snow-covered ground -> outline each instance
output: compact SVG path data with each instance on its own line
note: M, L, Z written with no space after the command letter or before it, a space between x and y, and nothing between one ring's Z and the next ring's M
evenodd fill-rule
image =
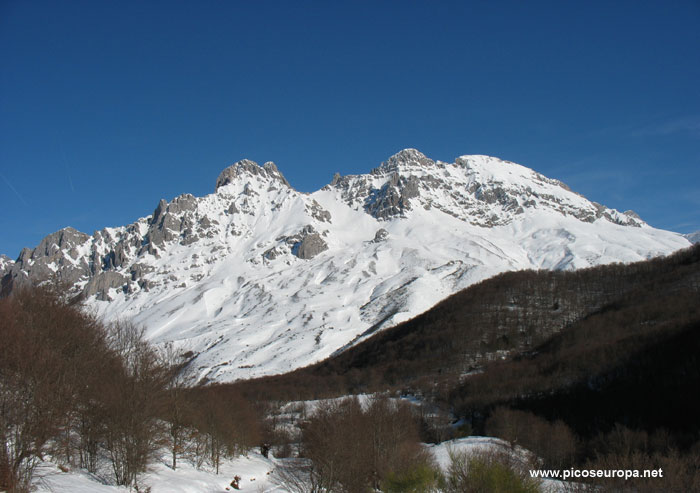
M142 476L139 481L141 492L150 487L151 493L223 493L234 490L230 485L235 476L240 476L239 486L241 491L260 493L274 493L287 491L270 479L277 462L273 459L268 459L252 450L247 456L223 460L218 475L210 469L197 469L191 464L185 461L179 463L177 470L172 470L167 464L168 456L164 455L163 460L152 465L148 473ZM47 462L41 465L36 472L34 484L38 493L126 493L130 489L106 484L98 478L79 470L64 472L54 464Z
M176 471L167 466L168 456L164 454L161 461L151 466L149 472L140 478L140 489L150 488L151 493L222 493L236 491L229 485L236 476L240 477L239 485L240 491L260 493L279 493L288 491L277 480L273 470L285 459L266 458L255 451L250 451L247 456L223 460L218 475L210 469L199 470L186 461L181 461ZM36 493L126 493L130 489L106 484L98 478L79 470L64 472L53 463L45 462L37 469L34 484ZM448 469L450 461L450 451L469 455L486 452L505 452L511 454L525 462L531 456L530 452L518 447L514 449L505 441L490 437L468 437L432 445L426 445L443 471ZM545 492L554 493L567 491L561 481L545 480L543 486Z
M498 438L473 436L452 440L433 445L429 445L428 448L443 471L447 471L451 462L450 454L465 454L467 457L474 454L493 453L505 453L509 455L522 463L523 467L527 469L536 460L531 452L517 446L514 448L507 442ZM556 480L547 479L541 481L542 490L546 493L562 493L567 491L567 484Z
M287 491L275 470L290 459L277 459L271 453L268 458L263 457L255 447L245 455L234 459L222 459L218 476L209 465L199 469L183 457L179 460L177 471L170 467L171 458L168 451L163 450L158 460L149 466L148 472L139 478L140 491L150 488L151 493L209 493L235 491L230 485L234 477L239 476L239 490L260 493L275 493ZM97 493L110 493L127 492L128 488L110 485L111 480L110 471L106 462L102 464L101 473L97 476L78 470L67 471L50 462L43 462L36 471L34 485L38 493L54 492ZM437 465L446 473L449 467L451 453L463 453L467 455L486 453L506 454L524 469L537 463L537 458L529 451L498 438L472 436L464 438L455 439L436 444L423 445L434 458ZM321 406L337 403L349 398L357 398L362 406L368 407L374 399L382 396L375 394L361 394L328 399L286 402L274 412L277 424L296 434L298 422L315 413ZM545 493L556 493L565 491L565 485L559 481L545 479L542 483ZM405 402L416 406L423 405L424 401L415 396L388 397L394 402Z

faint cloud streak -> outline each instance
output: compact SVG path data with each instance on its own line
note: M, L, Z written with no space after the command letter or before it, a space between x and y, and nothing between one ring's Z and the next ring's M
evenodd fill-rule
M63 159L64 167L70 186L72 192L75 192L75 190L71 175L69 169L68 164L68 160L64 149L60 141L59 140L59 145L61 152L61 154Z
M15 188L11 183L4 175L0 174L0 177L5 183L19 199L26 207L29 207L28 203L27 203L23 197Z
M691 115L646 125L634 130L632 133L635 136L660 136L681 135L685 134L695 138L700 138L700 115Z

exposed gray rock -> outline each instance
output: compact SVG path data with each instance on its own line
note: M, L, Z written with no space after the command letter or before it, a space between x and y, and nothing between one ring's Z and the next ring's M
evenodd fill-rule
M128 289L128 278L116 272L111 271L107 271L99 274L88 281L83 291L84 296L87 298L97 294L97 299L103 301L112 301L108 293L109 289L115 288Z
M401 191L402 198L407 199L413 198L419 196L419 185L420 181L418 177L411 174L402 184Z
M377 243L384 241L388 238L389 234L385 229L381 228L380 229L376 231L375 236L372 242Z
M430 172L438 172L444 168L444 164L435 162L414 149L406 149L396 154L371 171L370 175L350 176L343 177L336 173L328 187L341 190L343 199L350 204L361 202L367 213L378 219L387 219L403 216L412 209L411 199L420 197L422 189L435 189L448 186L443 182L433 176L425 174L426 168L430 168ZM376 188L371 177L386 177L387 179L380 188ZM412 174L413 170L423 175L422 177Z
M104 268L107 270L120 267L125 264L128 259L128 253L127 249L129 247L124 242L120 242L115 245L113 250L109 253L105 259L104 264Z
M243 194L243 195L250 196L254 196L259 195L251 185L250 183L246 183L244 187Z
M474 195L477 199L488 204L498 204L502 206L504 211L523 211L517 199L506 191L503 187L496 185L485 185L476 187Z
M435 161L427 157L416 149L409 148L400 151L381 164L379 167L371 171L371 173L377 175L385 173L388 171L396 171L402 166L412 165L424 167L429 167L435 165Z
M318 233L313 233L305 236L296 249L296 255L301 259L310 259L322 252L328 249L328 245L326 243Z
M404 177L395 172L390 175L389 181L383 185L381 189L372 191L365 201L365 210L374 217L380 219L388 219L392 217L402 216L411 209L411 204L410 199L419 195L419 179L412 175Z
M198 235L193 233L191 229L187 229L183 234L183 238L179 241L181 245L188 245L192 244L196 242L200 239Z
M321 222L331 222L331 216L330 212L326 210L314 199L311 206L307 206L306 210L313 218Z
M152 272L155 270L153 266L141 263L136 263L131 266L130 272L132 281L137 281L142 279L145 274Z
M161 216L165 213L168 204L164 199L160 199L159 203L151 217L150 224L152 225L157 224L161 220Z
M276 246L268 249L262 254L263 258L270 260L274 259L285 253L291 253L301 259L311 259L323 251L329 249L321 234L318 233L312 225L307 225L294 235L278 237L274 240L280 243Z
M177 214L188 211L195 211L197 207L197 203L196 199L193 195L189 194L182 194L171 201L167 208L168 212L175 214Z
M176 240L185 245L193 243L199 239L194 230L196 220L197 200L192 194L184 194L175 198L169 203L161 199L149 221L149 226L145 241L138 250L139 257L145 253L157 254L158 248L162 248L165 242ZM211 223L208 218L204 215L204 224L199 229L200 235L206 235Z
M200 229L204 229L205 230L211 228L212 224L216 222L217 221L211 221L206 215L199 219L199 225Z
M291 186L286 179L278 169L273 161L269 161L263 164L263 168L268 174L277 178L277 179L291 189Z
M276 247L274 247L269 249L263 253L263 257L268 260L272 260L276 258L281 255L282 252Z
M70 249L76 246L84 243L90 239L90 236L71 227L67 227L45 237L40 243L32 252L31 258L34 260L44 257L51 257L61 250Z
M252 160L244 159L223 170L217 179L215 189L217 190L221 187L233 182L243 176L260 176L270 180L274 180L290 188L292 187L273 162L266 162L262 167Z
M641 221L641 217L634 211L632 210L628 210L623 213L623 214L628 217Z
M88 235L69 227L46 236L35 249L23 248L16 262L6 269L4 285L13 289L24 285L37 284L43 281L50 280L69 287L82 278L91 276L89 263L85 257L81 258L77 248L92 238Z

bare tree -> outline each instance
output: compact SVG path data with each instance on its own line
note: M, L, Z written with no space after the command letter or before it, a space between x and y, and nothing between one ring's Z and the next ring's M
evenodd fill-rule
M385 398L373 399L365 409L356 397L344 400L324 403L317 410L302 426L302 454L311 461L301 467L301 476L305 477L309 485L315 484L327 490L360 491L380 489L384 481L391 475L397 477L423 465L431 466L430 456L424 452L419 443L417 421L408 406Z
M168 377L165 387L163 413L166 423L168 438L172 461L171 469L176 470L178 455L182 453L188 432L187 427L187 416L190 414L186 391L186 382L183 370L184 357L180 352L176 351L172 344L167 344L161 357Z
M145 342L142 329L125 322L117 322L110 329L110 345L120 356L123 363L122 372L116 372L103 384L108 391L105 395L105 447L109 453L116 483L122 485L131 485L140 473L144 471L159 443L161 432L158 417L158 408L167 377L167 373L154 350Z
M0 413L0 486L12 491L21 491L28 488L37 459L48 451L47 445L51 439L56 445L56 452L67 460L71 459L71 428L75 399L88 363L86 353L100 350L101 334L96 320L80 311L79 307L69 304L50 288L32 288L15 292L11 297L0 300Z

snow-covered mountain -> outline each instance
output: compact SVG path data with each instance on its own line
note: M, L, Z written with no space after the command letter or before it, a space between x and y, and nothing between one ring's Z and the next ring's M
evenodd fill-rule
M700 243L700 231L695 232L683 235L685 238L689 240L692 244Z
M412 148L397 153L367 175L335 176L330 184L311 195L295 191L271 161L261 166L244 159L220 173L214 193L200 198L185 193L169 202L161 200L152 214L127 226L103 229L90 236L70 228L49 235L34 250L24 249L15 262L3 259L0 265L5 293L14 286L54 278L87 297L86 303L108 319L127 318L146 327L148 338L157 343L172 343L191 357L189 372L195 381L223 381L282 372L315 362L379 330L419 314L450 294L503 271L523 269L572 269L613 262L630 262L663 255L691 244L681 235L651 228L631 211L621 213L584 199L560 182L513 163L486 156L460 156L453 164L432 160Z

